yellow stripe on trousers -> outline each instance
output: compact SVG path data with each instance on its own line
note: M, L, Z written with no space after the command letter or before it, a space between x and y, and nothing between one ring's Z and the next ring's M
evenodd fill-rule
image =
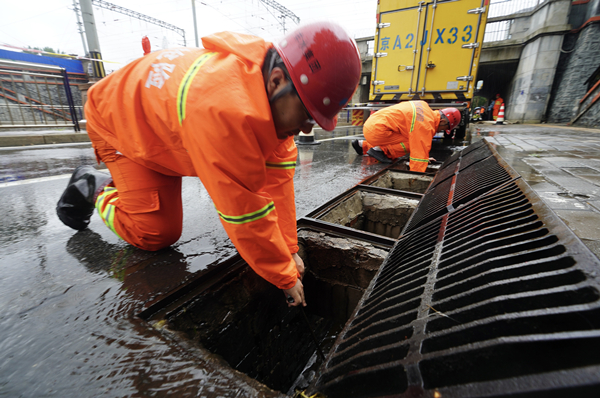
M114 203L118 198L116 188L107 186L98 196L95 203L95 206L100 216L109 229L117 236L122 239L117 232L114 225L114 222L116 207Z

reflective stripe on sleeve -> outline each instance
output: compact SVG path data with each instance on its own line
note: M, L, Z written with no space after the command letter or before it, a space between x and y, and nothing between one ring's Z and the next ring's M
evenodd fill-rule
M242 224L254 221L263 218L273 211L275 207L274 202L271 202L264 207L254 212L238 216L231 216L225 215L218 210L217 211L219 215L222 220L228 223L235 224Z
M401 142L400 144L402 147L406 155L408 152L404 143Z
M411 157L410 158L411 161L420 162L424 162L428 163L430 161L427 159L422 159Z
M187 71L184 76L181 82L178 90L177 101L177 112L180 126L182 123L185 118L186 110L186 104L188 92L192 82L195 76L207 60L217 54L213 52L209 52L198 57Z
M294 162L282 162L278 163L270 162L266 162L266 167L272 169L295 169L296 165L296 164L295 160Z
M411 133L414 129L416 118L417 112L415 104L411 101L409 101L410 104L412 108L413 114L412 113L412 118L410 131Z

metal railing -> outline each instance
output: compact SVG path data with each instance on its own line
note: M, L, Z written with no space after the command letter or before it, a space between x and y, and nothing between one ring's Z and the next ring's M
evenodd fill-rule
M527 12L532 10L536 7L545 2L547 0L491 0L489 7L488 20L494 18L494 19L511 16L515 14ZM510 27L513 21L512 17L505 20L489 22L486 25L483 43L490 42L501 41L510 39Z
M493 18L501 17L524 12L529 11L533 9L547 0L491 0L488 15L488 19Z
M0 128L29 128L52 127L73 127L76 132L80 131L78 120L82 110L82 106L75 106L66 70L62 67L4 60L0 60Z

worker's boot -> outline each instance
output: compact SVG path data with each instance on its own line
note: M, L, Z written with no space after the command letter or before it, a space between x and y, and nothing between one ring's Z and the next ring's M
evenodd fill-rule
M363 152L362 143L360 140L356 139L352 141L352 146L358 155L363 155Z
M86 228L90 222L90 218L94 211L95 201L100 192L113 180L110 174L97 171L94 167L87 165L76 168L66 188L58 202L56 209L59 219L66 225L77 230L82 230Z
M379 149L372 148L367 151L367 155L373 157L382 163L386 163L387 164L392 163L392 160L386 156L384 152L380 149Z

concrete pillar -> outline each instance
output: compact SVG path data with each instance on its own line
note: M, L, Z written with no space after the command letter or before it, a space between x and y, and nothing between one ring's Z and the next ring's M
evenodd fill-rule
M510 88L510 92L505 101L506 120L511 122L518 121L524 123L539 123L544 119L559 58L563 39L563 35L553 35L549 36L541 36L525 45L516 73Z
M515 20L511 27L510 32L512 39L517 38L523 41L524 46L516 73L509 90L509 95L505 99L506 107L506 120L510 122L518 121L524 123L538 123L544 120L551 93L553 83L557 68L563 42L564 34L572 28L568 23L571 1L559 0L548 0L542 4L529 15Z

